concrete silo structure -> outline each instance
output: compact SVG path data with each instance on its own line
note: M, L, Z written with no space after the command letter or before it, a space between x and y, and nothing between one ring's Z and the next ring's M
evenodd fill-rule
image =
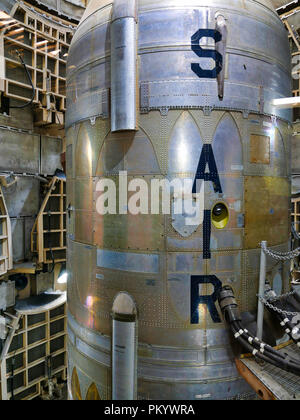
M141 399L204 399L247 398L252 391L236 371L230 335L222 319L217 302L218 290L227 284L233 288L242 312L255 311L257 306L260 242L265 240L272 249L286 252L289 240L290 172L289 111L276 109L272 104L273 99L291 95L290 57L286 31L269 0L137 0L91 0L73 39L68 58L67 148L68 258L69 355L70 399L110 399L112 395L112 359L125 364L127 355L112 358L112 307L119 292L126 292L129 307L118 325L123 321L132 338L137 340L137 360L131 359L132 366L137 365L137 379L124 377L124 383L136 383L136 396ZM128 182L141 177L150 186L152 179L197 178L205 183L204 222L196 226L186 227L183 214L126 214L126 207L118 209L117 214L100 215L96 208L100 193L97 189L98 181L104 178L115 181L119 189L119 171L128 173ZM268 278L277 291L287 291L289 286L284 266L270 260L268 264Z

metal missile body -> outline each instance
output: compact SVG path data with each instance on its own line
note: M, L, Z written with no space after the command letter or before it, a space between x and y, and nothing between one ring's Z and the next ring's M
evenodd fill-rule
M67 202L72 209L67 216L68 234L69 396L75 400L79 394L84 399L89 388L95 385L101 399L112 399L112 310L115 297L125 291L136 303L138 327L137 368L137 398L142 399L223 399L250 398L253 392L236 371L230 337L217 303L218 293L222 286L231 285L242 313L256 311L259 274L260 242L264 240L275 250L286 251L289 246L290 168L290 111L273 105L273 99L291 96L290 56L286 30L269 1L231 0L160 0L138 0L136 17L131 11L117 15L119 24L125 19L130 20L125 42L110 40L116 14L112 0L91 0L73 39L68 58L67 97ZM104 178L114 181L119 191L119 171L128 173L128 182L141 177L150 186L153 179L198 179L204 182L204 221L196 226L186 226L184 216L175 214L127 214L124 207L115 214L100 215L97 211L98 181ZM279 266L267 260L268 278L284 292L288 290L288 265ZM125 69L128 58L132 72L120 78L120 69ZM123 81L128 78L132 86L129 94ZM123 48L129 48L125 54L117 55Z

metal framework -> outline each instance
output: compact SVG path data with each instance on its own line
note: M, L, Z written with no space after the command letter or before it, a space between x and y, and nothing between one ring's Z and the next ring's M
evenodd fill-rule
M0 184L0 276L4 275L8 270L12 269L12 246L11 229L11 225L10 220L4 198L1 186Z
M66 303L47 310L31 314L21 314L17 313L13 327L7 337L1 356L1 400L8 400L12 398L20 400L30 400L42 394L43 382L54 377L60 377L64 382L67 376L66 321ZM50 359L51 371L50 376L47 367Z
M295 5L295 7L287 12L281 14L279 10L281 18L289 32L289 36L291 44L292 58L300 56L300 7ZM298 97L300 96L300 68L294 71L293 86L293 96ZM298 24L296 27L293 19L293 23L290 22L290 19L295 17L293 16L298 15ZM295 78L296 74L299 77ZM296 60L294 64L297 64Z
M53 125L60 127L64 127L64 118L66 91L66 60L70 44L75 28L69 22L56 18L25 3L17 3L12 12L12 18L0 11L0 55L3 57L0 62L0 89L6 97L26 102L32 97L32 87L25 70L18 56L20 54L26 65L35 88L33 102L36 106L35 111L35 126Z
M300 197L295 197L297 198L292 198L292 222L296 231L296 232L300 232Z
M31 233L31 251L37 254L37 264L46 264L62 262L66 261L66 181L55 176L49 183L49 188L39 212Z
M296 197L292 198L292 212L291 216L292 220L291 220L295 230L298 234L300 231L300 197ZM298 281L299 275L299 257L297 257L293 262L291 266L291 270L293 279L294 280Z
M285 372L273 366L266 363L262 365L257 363L254 357L250 357L249 355L243 355L240 359L236 359L237 368L242 377L243 377L254 390L260 399L265 400L300 400L300 392L299 377L291 373ZM290 342L289 342L275 348L280 352L286 353L299 360L299 352L296 346Z

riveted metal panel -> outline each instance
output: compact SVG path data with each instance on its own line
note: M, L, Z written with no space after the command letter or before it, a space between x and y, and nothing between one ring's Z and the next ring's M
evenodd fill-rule
M250 155L251 153L250 159L251 163L255 163L270 164L270 137L259 135L250 134Z
M92 148L91 140L89 136L84 123L80 126L79 130L76 144L75 161L75 170L76 176L83 176L87 177L92 176L93 154L94 152Z
M258 177L245 177L245 249L257 248L260 242L264 240L267 241L269 246L277 245L287 241L289 234L289 207L290 185L288 179L282 178Z
M149 214L141 214L137 216L133 214L128 210L128 214L110 214L102 215L97 212L97 204L101 193L94 190L94 210L95 214L94 221L94 242L97 246L109 249L151 250L150 251L162 250L164 246L164 215L160 214L151 214L149 209ZM117 202L117 208L119 208L119 179L116 177L109 177L108 179L115 181ZM151 198L150 176L144 176L143 179L147 184L148 188L148 205L150 208ZM135 194L131 191L128 195L128 200ZM128 176L128 182L132 181L134 178ZM97 185L98 179L95 179L95 185Z
M86 93L78 97L75 104L73 102L67 101L67 104L69 104L68 113L68 117L66 120L66 126L67 128L76 122L80 120L84 120L101 116L103 118L109 118L109 89L99 89L91 93ZM75 84L76 83L74 80L73 84L68 85L70 90L76 89ZM72 94L75 95L75 92Z
M45 136L41 136L41 168L40 173L45 174L53 175L57 169L62 169L61 159L62 147L62 139Z
M160 171L155 151L152 143L145 133L141 129L137 132L129 132L109 133L104 142L99 157L97 165L96 174L98 176L118 174L121 171L127 171L128 175L160 174Z
M264 116L259 116L250 114L247 119L244 119L240 116L235 118L237 119L244 141L244 175L263 176L286 176L290 172L289 161L290 149L287 123L279 124L278 120L269 118ZM251 163L251 136L262 136L270 138L270 159L269 164L259 162ZM283 137L281 131L286 135Z
M74 254L73 264L76 269L74 272L74 286L78 295L80 303L84 306L88 307L88 297L90 294L91 286L89 278L93 277L95 272L95 268L96 250L94 247L74 242L73 248Z
M38 135L28 134L21 131L0 128L0 145L1 149L0 162L0 170L9 170L21 173L25 172L35 174L40 173L40 169L39 165L40 159L40 138Z
M211 244L211 249L215 250L219 249L222 250L243 249L243 229L226 230L226 229L221 230L213 229L212 233Z
M93 244L93 213L92 211L82 210L75 210L75 240L79 242L82 242L88 244Z
M13 258L14 262L18 262L23 261L27 259L31 259L32 255L30 247L30 237L31 233L36 217L32 216L33 217L22 217L15 219L11 219L12 238L13 252Z
M243 171L243 155L242 144L239 132L237 126L235 122L229 113L225 113L223 117L220 121L216 129L212 145L218 170L219 174L225 173L225 174L241 172Z
M74 125L70 127L70 128L66 130L66 175L68 179L74 178L75 168L75 152L76 140L78 133L79 128L79 124L76 126Z
M116 270L133 272L158 273L159 267L159 256L154 254L140 254L115 252L104 250L97 250L97 267Z
M163 216L157 215L144 215L139 217L138 219L132 215L109 215L101 216L97 215L95 219L95 227L94 242L97 246L112 249L149 250L151 251L162 250L164 242L163 234L164 230L163 220Z
M6 204L10 217L30 216L38 214L40 202L39 186L40 182L38 180L31 177L18 177L17 182L8 188L3 188L3 192L5 199ZM16 201L16 196L18 198Z
M173 348L166 348L155 346L148 347L140 345L138 350L140 358L139 365L139 394L143 395L147 399L154 391L153 386L149 389L149 380L153 381L148 366L149 362L153 363L157 363L155 371L155 377L161 391L173 398L179 399L188 398L214 399L222 395L222 383L228 367L223 365L229 355L222 348L217 348L213 351L208 352L207 356L210 361L211 371L210 375L215 375L215 371L219 369L220 383L216 382L212 392L211 385L199 384L195 387L192 383L188 385L181 382L182 375L189 375L189 370L195 369L197 365L197 376L201 375L202 379L210 376L208 370L204 368L200 369L204 362L203 358L204 351L187 350L182 352ZM69 368L77 367L79 379L83 390L87 388L87 383L94 381L101 393L101 398L105 399L110 398L110 380L109 359L109 355L99 353L99 350L88 346L89 345L82 346L80 341L80 352L75 348L74 344L70 342L69 347L69 351L71 355ZM246 385L243 389L243 384L239 380L233 379L230 381L226 382L228 386L233 387L233 392L250 392ZM167 363L174 359L180 367L179 373L173 369L167 368ZM72 322L72 331L78 332L81 328L79 324ZM186 362L193 364L183 372L181 365ZM98 369L99 364L103 366L108 367L106 372ZM232 363L232 375L235 376L236 372ZM157 399L161 399L161 395L157 391ZM109 338L104 337L107 341L109 348L110 344ZM87 376L83 377L83 370Z
M109 131L109 122L99 118L94 121L89 120L78 124L76 130L73 135L77 137L76 142L74 137L73 142L75 146L74 171L76 177L90 177L96 174L99 155L104 141Z
M183 112L173 128L169 145L169 155L168 170L169 176L181 175L192 178L197 170L199 160L203 144L201 138L200 133L195 121L188 111Z
M73 183L74 187L74 198L73 207L74 205L77 210L87 210L87 211L93 208L93 194L95 183L93 178L79 178Z
M68 345L68 350L72 356L68 359L73 361L69 365L69 371L72 372L73 366L77 368L79 380L82 387L83 392L87 390L92 381L96 382L100 393L101 399L106 400L111 399L110 388L110 372L107 367L105 367L102 360L95 360L95 354L93 358L88 350L80 348L81 352L69 342ZM94 348L89 348L92 352ZM102 362L100 365L100 361Z
M162 112L156 111L152 111L149 119L149 115L140 115L140 126L142 130L146 133L153 145L158 161L161 172L165 174L167 173L168 157L168 145L172 131L176 122L181 115L182 111L171 110L165 114Z

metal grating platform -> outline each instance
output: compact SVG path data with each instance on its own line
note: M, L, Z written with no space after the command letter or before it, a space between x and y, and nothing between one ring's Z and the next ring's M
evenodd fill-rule
M16 302L15 308L17 312L21 315L27 315L39 313L46 311L52 310L65 303L66 301L66 292L45 292L37 296L32 296L26 299L20 300Z
M246 380L255 390L262 399L291 400L300 400L300 378L294 374L288 373L267 363L258 364L253 357L237 360L237 366L241 374ZM294 358L300 360L300 351L295 344L289 344L289 345L279 350L281 353L285 353Z

